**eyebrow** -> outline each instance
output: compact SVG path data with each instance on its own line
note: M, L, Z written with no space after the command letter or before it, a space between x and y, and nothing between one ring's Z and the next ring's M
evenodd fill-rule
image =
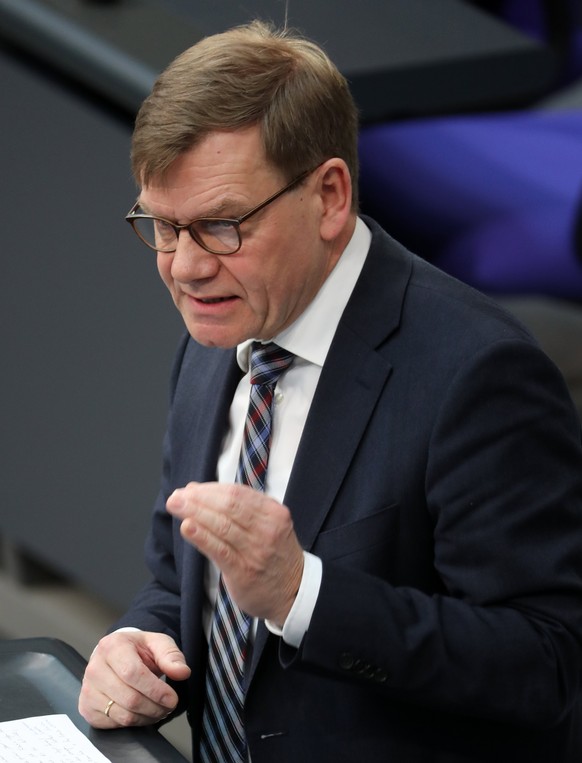
M152 215L152 211L143 203L139 197L138 196L137 202L139 206L145 214Z
M237 205L240 209L240 202L236 202L231 198L227 197L210 208L202 217L225 217L225 209L237 209ZM228 217L238 216L231 213ZM244 212L239 213L244 215Z
M249 208L246 204L243 208L238 201L237 202L227 197L208 209L204 214L199 214L190 220L209 218L218 218L222 217L226 219L235 219L240 216L244 215ZM138 198L140 208L144 211L144 213L155 217L159 217L174 222L168 218L161 215L155 215L150 208ZM225 216L225 209L230 208L236 211L238 206L238 211Z

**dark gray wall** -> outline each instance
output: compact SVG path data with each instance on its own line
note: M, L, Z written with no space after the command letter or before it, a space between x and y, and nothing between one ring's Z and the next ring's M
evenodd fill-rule
M144 2L72 3L67 0L0 0L0 39L9 38L46 62L32 69L0 47L0 336L3 363L0 378L0 537L122 608L146 576L142 561L142 548L159 474L159 453L166 408L167 378L181 323L157 276L154 256L135 239L123 218L136 193L129 172L130 121L103 109L102 102L114 103L128 115L150 87L154 72L190 41L256 15L282 22L285 12L284 0ZM438 10L425 0L330 2L331 15L311 0L291 0L289 21L323 43L349 78L364 119L459 108L524 98L541 87L548 74L547 54L541 47L455 0L439 0ZM48 76L49 65L78 83L73 86ZM168 4L181 16L165 16ZM88 92L103 100L89 101Z
M117 606L124 606L146 576L142 560L143 543L159 479L160 449L166 411L167 381L172 358L181 328L179 318L156 272L155 255L139 244L123 218L136 196L128 162L130 126L57 83L44 78L0 50L0 283L2 370L0 377L0 535Z

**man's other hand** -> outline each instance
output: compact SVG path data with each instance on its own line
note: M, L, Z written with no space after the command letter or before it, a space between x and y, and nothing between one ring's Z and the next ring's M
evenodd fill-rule
M105 637L99 642L90 659L85 672L79 700L79 712L92 727L103 729L109 729L128 726L142 726L155 723L168 716L177 705L178 697L175 691L163 680L163 676L179 681L189 677L190 669L173 639L166 635L158 633L120 630Z

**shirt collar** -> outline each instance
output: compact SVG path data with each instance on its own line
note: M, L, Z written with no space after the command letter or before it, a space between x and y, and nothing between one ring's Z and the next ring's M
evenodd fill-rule
M353 235L335 266L312 301L304 311L291 325L271 340L286 350L307 361L322 367L342 315L363 267L371 240L371 232L360 218L357 218ZM250 347L254 340L249 339L237 346L237 361L244 373L248 371L250 360Z

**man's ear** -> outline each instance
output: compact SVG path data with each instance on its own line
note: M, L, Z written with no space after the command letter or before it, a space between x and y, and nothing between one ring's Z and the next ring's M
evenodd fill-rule
M322 206L322 211L320 223L320 233L323 240L332 241L337 238L346 225L351 214L352 194L351 176L345 161L339 158L332 158L323 163L318 170L317 180Z

